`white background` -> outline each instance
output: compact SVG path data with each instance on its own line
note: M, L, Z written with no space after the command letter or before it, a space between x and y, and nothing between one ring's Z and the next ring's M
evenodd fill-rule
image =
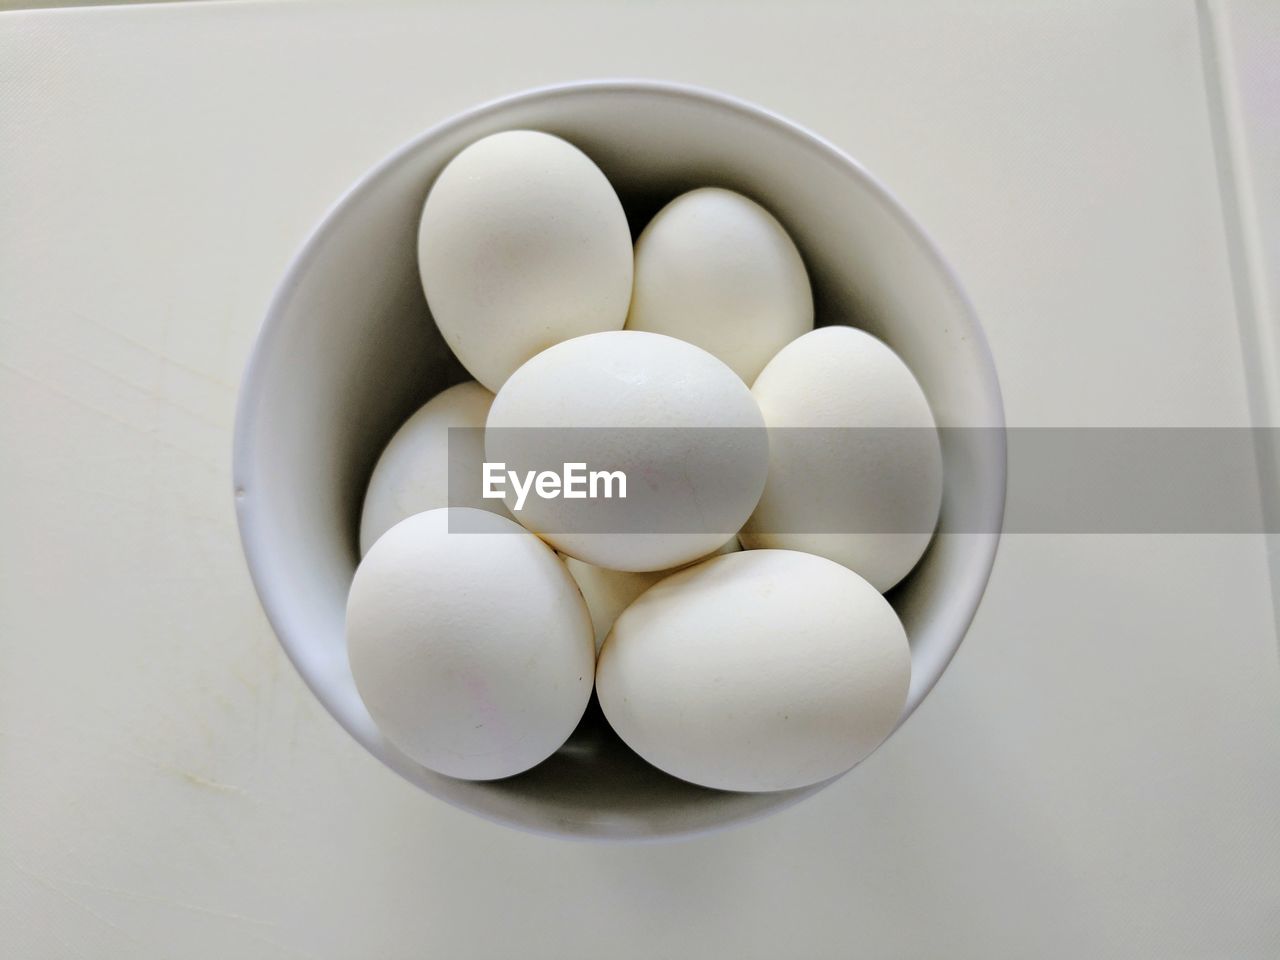
M1011 425L1245 425L1267 413L1244 375L1259 319L1236 311L1240 269L1275 268L1262 232L1275 213L1276 80L1254 39L1277 20L1264 0L1214 10L1222 68L1246 76L1229 99L1238 170L1225 191L1213 139L1204 29L1208 13L1189 2L885 3L866 4L197 4L0 14L0 956L17 958L776 957L1272 957L1280 955L1280 681L1266 550L1260 536L1013 536L1004 540L987 597L963 649L935 692L887 748L821 796L759 824L675 845L599 846L522 836L447 807L402 782L359 749L313 700L274 643L243 569L230 501L230 434L238 379L274 283L322 211L366 168L425 126L478 101L543 82L625 74L695 82L757 101L823 133L879 174L934 235L972 294L997 356ZM1245 265L1230 254L1224 204L1244 191Z

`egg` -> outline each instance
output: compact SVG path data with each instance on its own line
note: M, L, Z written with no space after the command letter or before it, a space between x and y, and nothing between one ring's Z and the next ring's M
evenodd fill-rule
M684 564L712 552L737 532L757 503L768 471L768 440L763 419L748 389L731 369L704 350L671 337L636 331L613 331L571 339L538 354L514 373L495 397L486 425L486 460L512 478L504 487L512 516L562 552L591 564L625 572L662 570ZM573 462L614 479L593 487L595 496L574 497L532 495L522 501L512 493L521 479L563 470Z
M630 229L621 203L602 171L579 149L557 137L542 132L519 130L490 135L463 149L436 178L427 197L419 226L418 255L421 278L429 308L446 342L473 377L491 391L497 391L512 372L532 356L558 342L588 333L622 328L631 298L633 263Z
M669 335L691 342L720 358L749 385L778 350L813 327L814 313L812 293L802 257L782 225L763 207L738 193L718 188L701 188L681 195L664 207L648 224L636 242L634 284L626 328Z
M884 592L895 585L915 566L929 544L939 516L943 486L941 446L929 404L911 371L887 345L864 331L843 325L816 329L785 346L763 370L751 388L770 431L769 479L760 502L741 534L744 547L799 550L823 556L849 567Z
M874 587L844 566L814 555L782 550L756 550L715 557L673 574L642 594L617 619L599 657L596 680L599 703L611 726L637 754L663 771L698 785L734 791L774 791L803 787L841 774L869 755L893 729L904 707L910 678L910 654L906 634L893 609Z
M594 657L591 618L572 577L551 549L508 518L473 508L443 508L417 514L397 524L376 541L356 571L348 599L346 623L348 655L357 690L382 734L401 752L427 768L452 777L479 780L507 777L533 767L558 749L571 734L586 708L592 688Z
M383 451L373 471L365 494L360 529L361 556L365 555L378 537L397 523L415 513L446 506L472 507L505 513L501 501L482 498L480 481L484 456L483 429L494 395L472 380L451 387L433 397L400 427ZM452 468L456 483L450 497L450 472Z
M618 615L643 592L675 571L632 572L613 570L588 564L567 556L564 562L584 596L592 620L597 654ZM737 537L733 537L712 555L720 555L741 550Z

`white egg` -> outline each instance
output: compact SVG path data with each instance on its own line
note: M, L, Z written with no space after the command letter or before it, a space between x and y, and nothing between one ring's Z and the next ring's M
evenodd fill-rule
M859 573L881 591L889 590L913 568L928 546L939 515L943 485L941 447L928 402L910 370L887 345L865 332L844 325L816 329L784 347L760 374L752 390L770 430L770 477L758 506L742 532L743 547L800 550L832 559Z
M501 501L482 498L480 485L481 467L484 457L483 430L494 395L472 380L449 388L432 398L400 427L380 456L372 474L365 495L360 530L360 547L362 557L384 532L414 513L447 506L473 507L506 514ZM457 480L468 480L466 486L458 481L450 499L450 466Z
M632 749L656 767L690 782L724 790L771 791L802 787L841 774L871 753L893 729L905 703L910 677L910 653L904 629L887 601L869 584L847 568L820 557L791 551L761 550L712 558L672 575L643 594L618 617L599 657L596 682L599 702L611 726Z
M578 585L587 604L595 634L595 646L598 653L617 616L647 589L681 568L648 572L633 572L613 570L585 563L572 557L565 557L566 566ZM742 548L735 536L725 543L714 555L736 552Z
M780 223L760 205L739 194L720 188L701 188L679 196L660 211L646 227L636 243L634 287L626 328L671 335L700 346L725 362L749 385L777 350L813 327L814 311L811 288L801 255Z
M382 734L405 755L434 771L454 777L482 780L511 776L537 764L563 745L584 713L592 688L594 657L590 617L580 593L563 564L546 545L507 518L471 508L446 508L420 513L402 521L377 540L356 571L347 606L348 655L358 691Z
M553 344L586 333L620 329L625 321L632 288L633 260L629 225L618 197L600 169L581 151L558 137L535 131L510 131L485 137L460 152L437 177L427 198L420 223L418 253L421 276L428 304L446 342L475 379L493 392L526 360Z
M578 337L542 352L516 371L497 394L486 425L486 460L515 476L505 487L510 514L562 552L594 565L625 571L663 570L686 563L712 552L737 532L758 501L768 469L768 438L751 393L733 371L706 351L670 337L634 331L618 331ZM588 472L613 474L615 480L595 486L596 495L575 499L531 493L521 502L513 492L520 478L560 471L569 463L583 464Z

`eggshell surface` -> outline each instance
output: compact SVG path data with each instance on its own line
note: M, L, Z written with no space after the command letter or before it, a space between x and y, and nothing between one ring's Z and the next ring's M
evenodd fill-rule
M905 632L894 611L875 588L847 568L823 558L791 551L759 550L714 557L672 575L644 593L620 615L602 649L597 666L597 695L608 721L625 742L649 763L679 778L708 787L741 791L772 791L804 787L843 773L869 755L893 729L905 703L910 676L910 654Z
M816 329L784 347L758 376L751 390L770 429L770 464L767 488L740 537L746 549L775 548L805 551L842 563L885 592L911 571L928 546L939 515L943 486L941 447L934 420L923 391L909 369L887 345L866 332L845 325Z
M461 151L435 179L425 203L419 227L418 259L423 287L430 310L444 338L465 367L485 387L496 392L511 373L532 356L555 343L586 333L622 328L631 296L633 261L630 230L621 203L601 170L580 150L560 138L536 131L516 130L487 136Z
M528 497L522 508L509 495L506 502L514 518L565 554L595 565L625 571L661 570L688 563L717 549L739 529L757 503L768 471L768 440L760 413L746 386L726 365L701 349L668 336L634 331L616 331L585 336L561 343L536 356L513 374L495 398L486 426L486 460L519 474L558 470L568 462L584 462L589 470L619 472L626 477L626 497L577 499Z
M360 547L362 557L385 531L414 513L447 506L472 507L505 514L501 501L482 498L480 483L484 454L483 429L494 395L473 380L450 387L435 396L409 418L392 437L375 466L365 495L360 528ZM455 478L469 477L473 482L464 487L458 483L450 499L450 471L451 453Z
M777 351L813 327L814 311L812 294L805 266L795 245L780 223L763 207L738 193L718 188L700 188L677 197L654 216L635 243L635 274L627 328L665 334L691 342L720 358L749 385Z
M564 565L546 545L507 518L472 508L446 508L420 513L402 521L377 540L356 571L349 595L346 622L349 660L358 691L383 735L408 757L441 774L485 781L512 775L538 764L563 744L583 714L592 689L594 658L591 622L586 605Z
M566 557L566 566L581 590L589 610L595 635L595 646L597 654L617 617L625 608L645 591L675 571L632 572L612 570L585 563L571 557ZM742 548L734 536L712 555L720 555L738 551Z

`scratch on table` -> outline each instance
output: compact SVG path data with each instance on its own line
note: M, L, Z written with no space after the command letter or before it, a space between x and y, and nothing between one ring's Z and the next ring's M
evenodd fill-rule
M235 385L215 375L174 358L158 348L143 342L122 332L92 316L81 313L73 313L72 317L109 334L120 341L159 359L166 364L189 373L227 391L235 392Z
M87 881L60 877L59 882L88 889L108 895L139 902L152 903L227 920L268 927L277 926L275 921L258 918L205 906L173 898L103 885Z
M187 781L191 784L215 791L248 796L248 792L242 787L208 778L187 771L180 770L176 771Z
M117 888L64 877L54 878L43 876L10 855L3 854L18 870L40 886L69 902L137 946L143 946L142 942L120 926L96 911L82 900L60 887L61 884L84 888L99 893L134 901L151 903L249 926L247 930L242 929L243 934L278 951L283 951L308 960L316 960L313 955L293 945L282 943L251 928L277 928L278 924L274 921L203 906L176 899ZM86 956L53 930L58 941L81 956Z
M176 775L194 786L213 791L253 799L250 791L244 787L201 775L187 770L178 765L147 754L123 744L117 744L116 748L122 753L136 758L160 770Z
M259 690L259 684L257 678L250 676L246 676L237 666L232 665L230 669L232 676L244 686L248 692L256 694Z
M97 405L81 398L45 379L4 360L0 360L0 367L34 384L67 401L124 427L135 433L145 436L151 441L180 454L214 470L220 470L222 465L218 459L183 447L157 435L156 425L141 425L108 412Z
M65 355L74 359L105 376L109 379L134 391L145 399L158 402L192 418L200 423L215 429L223 429L226 425L224 421L212 418L201 411L181 402L161 389L157 389L148 384L139 383L128 377L90 358L66 351Z
M225 428L226 424L223 418L208 415L204 410L184 403L164 389L160 373L166 366L175 368L188 377L214 383L217 387L220 401L217 407L219 414L225 413L226 405L222 401L228 391L226 384L201 375L195 368L180 364L165 355L122 337L126 344L145 353L148 368L156 374L150 382L142 382L117 370L113 365L104 362L105 356L101 350L94 351L92 344L86 344L84 336L53 335L49 326L31 327L27 332L33 337L41 337L48 342L58 357L83 364L113 382L124 386L137 393L145 401L154 401L187 415L203 425L219 430ZM82 330L87 328L83 317L73 315L73 320L78 320ZM102 330L110 329L95 322L92 327Z
M13 866L40 886L62 898L137 946L142 946L141 942L122 927L96 911L86 903L58 886L53 879L41 875L12 856L5 854L6 858Z

